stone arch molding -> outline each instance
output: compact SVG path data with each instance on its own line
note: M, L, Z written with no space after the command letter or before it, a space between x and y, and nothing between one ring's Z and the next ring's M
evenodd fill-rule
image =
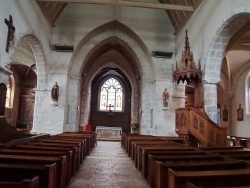
M29 47L25 46L24 47L18 44L15 48L15 50L11 59L11 64L20 64L28 66L30 66L35 63L36 65L36 69L35 71L37 75L37 90L45 90L46 88L47 79L46 75L46 61L44 57L43 49L39 40L33 35L29 34L24 36L18 42L25 41L28 45L29 43ZM20 55L23 56L28 56L32 58L20 57ZM20 50L22 54L16 52Z
M72 77L80 78L82 70L84 66L85 59L95 46L105 40L111 37L116 37L123 41L130 47L132 51L136 56L140 65L137 66L141 68L141 74L142 80L152 80L155 76L155 70L149 49L146 46L137 34L129 28L123 24L117 21L113 21L108 23L107 23L98 27L92 31L87 34L78 44L74 53L71 60L69 68L69 75Z
M204 80L208 82L209 83L216 83L220 81L221 64L225 55L227 46L230 40L234 35L237 32L245 25L250 21L250 8L247 14L247 12L243 12L239 10L236 13L234 9L233 11L235 12L231 12L226 15L224 20L220 21L222 22L221 26L217 30L213 37L208 49L207 55L205 59L205 75Z

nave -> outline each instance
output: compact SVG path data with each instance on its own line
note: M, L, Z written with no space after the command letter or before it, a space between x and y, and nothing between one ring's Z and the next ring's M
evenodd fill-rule
M128 156L121 146L121 142L98 141L96 147L94 148L89 156L87 156L78 172L71 183L69 188L110 188L148 188L150 187L135 167L132 161Z

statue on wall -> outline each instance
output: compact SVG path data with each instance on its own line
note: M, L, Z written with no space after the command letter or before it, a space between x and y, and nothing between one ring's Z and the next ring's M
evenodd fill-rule
M243 121L244 119L243 114L244 110L241 108L241 104L239 104L239 108L237 110L237 120L239 121Z
M58 87L57 82L55 82L55 84L52 89L51 92L51 97L54 102L58 102L59 92L59 85Z
M166 87L162 94L163 102L163 107L168 107L169 103L168 105L169 99L169 93Z
M223 116L223 121L228 121L228 110L226 106L227 105L224 105Z

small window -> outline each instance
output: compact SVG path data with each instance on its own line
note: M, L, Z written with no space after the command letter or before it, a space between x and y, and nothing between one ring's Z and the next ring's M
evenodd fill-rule
M123 89L119 81L112 77L112 78L107 79L103 84L100 89L99 102L100 100L99 110L102 111L106 111L110 110L119 112L123 111L123 106L124 106L123 102L124 96Z
M246 114L250 114L250 70L249 73L247 75L245 83L245 100L246 110Z
M5 107L7 108L11 108L12 106L13 101L12 103L13 100L13 87L12 78L10 75L9 80L7 85L6 100Z

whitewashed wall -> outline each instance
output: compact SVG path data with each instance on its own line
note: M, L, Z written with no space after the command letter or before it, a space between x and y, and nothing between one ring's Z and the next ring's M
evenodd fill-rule
M84 42L80 52L73 54L72 59L68 62L68 56L65 58L63 54L53 54L53 71L57 72L59 69L66 74L62 68L70 68L69 63L73 58L72 68L69 73L76 80L80 78L80 70L83 62L89 51L106 38L113 36L117 36L128 44L136 54L140 61L143 72L142 79L142 104L141 133L145 134L166 135L174 135L174 105L167 113L167 117L162 110L162 93L165 87L172 87L172 65L174 62L174 54L172 59L159 59L150 57L150 51L157 50L174 52L175 46L175 37L173 28L164 10L160 10L133 8L125 7L111 6L68 4L61 16L57 21L56 26L53 31L53 44L61 44L74 45L77 50ZM123 24L135 33L134 38L116 29L115 25L102 33L100 33L96 36L89 36L92 31L100 26L115 20ZM71 105L76 106L80 92L77 93L78 97L70 90L69 97ZM70 115L72 122L74 118L79 119L71 108ZM67 125L67 130L73 130L74 123ZM138 44L142 41L145 48ZM80 58L73 59L81 53Z
M4 68L11 62L11 57L14 51L14 48L22 37L29 34L32 34L37 37L41 44L43 48L47 60L50 56L50 51L51 29L47 21L42 14L36 2L32 0L26 0L22 1L16 0L9 0L7 1L0 1L0 14L2 18L2 22L6 17L9 21L9 15L12 15L13 20L13 24L15 27L15 31L13 40L11 43L9 53L5 52L5 46L7 38L8 26L3 22L2 23L2 27L0 27L0 66Z
M180 62L181 56L181 50L183 47L183 43L185 36L185 29L189 30L188 31L189 38L191 49L193 52L195 61L198 62L198 59L201 59L202 66L204 79L208 84L205 88L205 93L211 93L209 100L205 98L205 109L207 113L212 120L216 122L217 114L216 116L217 103L216 86L215 84L220 81L220 72L222 59L224 56L225 49L228 42L230 38L228 30L222 30L227 23L230 18L235 15L243 12L246 13L250 13L250 1L246 0L237 1L233 0L204 0L193 15L186 25L178 35L176 39L176 45L177 61ZM242 22L238 22L234 25L235 29Z

